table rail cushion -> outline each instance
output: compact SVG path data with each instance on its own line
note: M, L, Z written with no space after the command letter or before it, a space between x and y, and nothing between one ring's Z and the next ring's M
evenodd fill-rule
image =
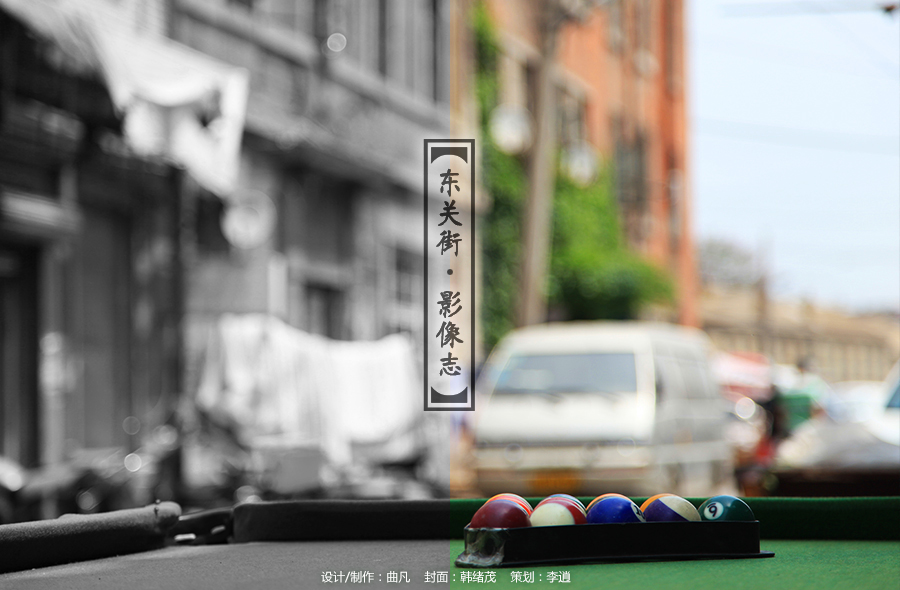
M269 541L373 540L426 539L441 539L462 538L462 527L454 531L452 517L454 509L450 500L403 501L399 500L302 500L240 504L234 508L234 542Z
M234 511L234 540L238 542L257 541L324 540L365 540L462 538L464 529L485 499L459 500L391 501L387 500L326 500L271 502L238 505ZM760 523L760 537L764 539L797 539L900 540L900 497L858 498L745 498ZM688 498L696 507L706 498ZM542 498L530 498L533 505Z
M176 523L181 513L180 505L170 502L161 502L147 507L89 515L67 514L56 519L0 525L0 572L10 572L144 551L162 547L165 541L167 530Z

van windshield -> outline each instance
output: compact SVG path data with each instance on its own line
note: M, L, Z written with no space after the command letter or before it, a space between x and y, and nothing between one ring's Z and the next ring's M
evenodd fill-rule
M900 381L898 381L894 388L893 392L888 402L887 407L890 408L900 408Z
M636 392L636 382L635 356L631 353L591 353L586 354L536 355L519 355L511 357L499 377L495 391L499 394L535 393L542 394L583 393L605 393Z

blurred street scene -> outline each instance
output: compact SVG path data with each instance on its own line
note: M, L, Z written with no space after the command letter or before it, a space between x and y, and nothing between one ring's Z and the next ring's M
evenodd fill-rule
M687 2L677 0L0 0L0 522L52 517L65 512L97 512L173 499L189 509L281 498L425 498L511 492L533 495L555 492L710 495L717 490L759 495L900 495L899 307L860 313L775 297L766 262L729 241L696 240L690 145ZM423 139L476 138L477 253L452 280L461 293L476 286L476 314L477 412L423 412L424 273L422 155Z

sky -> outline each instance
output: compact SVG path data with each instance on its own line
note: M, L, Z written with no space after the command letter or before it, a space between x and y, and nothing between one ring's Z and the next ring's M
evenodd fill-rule
M818 304L856 312L900 310L900 14L889 16L873 8L878 2L818 0L688 0L688 63L694 229L698 243L711 238L725 239L756 253L769 275L772 296L779 299L806 299Z

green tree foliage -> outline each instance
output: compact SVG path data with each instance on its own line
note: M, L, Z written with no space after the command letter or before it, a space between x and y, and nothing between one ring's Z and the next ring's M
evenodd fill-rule
M570 319L634 319L644 302L671 300L671 282L662 272L628 252L624 246L615 205L613 172L607 169L598 180L584 188L562 175L557 177L552 228L552 248L547 289L550 303ZM491 205L482 222L482 322L485 345L489 351L514 325L515 312L518 301L518 280L521 262L521 222L527 191L527 176L521 160L500 151L493 143L487 129L490 112L498 103L497 65L499 49L487 9L481 2L475 7L473 26L475 36L477 73L476 90L481 126L482 182L491 198Z
M521 212L526 193L526 176L521 162L516 158L503 153L494 145L487 130L489 114L498 101L498 86L497 65L499 49L486 7L480 2L474 9L474 33L476 48L476 91L482 132L481 143L481 178L491 199L491 205L483 219L481 235L482 249L482 322L484 341L488 350L492 349L502 336L513 328L517 300L518 274L521 257Z
M591 185L584 187L578 185L563 175L558 175L554 197L553 236L548 292L550 303L561 308L568 319L579 320L607 319L626 320L636 318L642 305L652 302L669 302L672 297L671 281L661 270L637 257L626 249L620 228L617 209L615 205L612 174L607 172Z

